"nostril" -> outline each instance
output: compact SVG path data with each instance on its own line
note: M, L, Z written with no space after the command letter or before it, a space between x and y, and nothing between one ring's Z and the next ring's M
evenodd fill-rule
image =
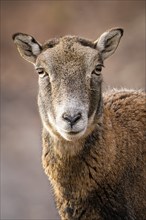
M71 125L71 126L78 122L81 118L81 113L79 113L73 116L69 115L66 113L65 112L62 116L64 120L68 121Z
M71 118L72 117L67 114L65 112L62 116L63 119L69 122L70 122Z
M81 116L81 113L79 113L73 117L73 120L75 123L80 120Z

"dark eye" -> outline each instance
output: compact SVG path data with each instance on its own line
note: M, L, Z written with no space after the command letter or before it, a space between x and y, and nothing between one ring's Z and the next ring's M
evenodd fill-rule
M37 71L38 74L43 74L44 72L44 70L42 69L40 69L38 70Z
M91 73L96 75L97 75L97 76L101 74L102 69L103 65L100 64L96 65L96 66L93 72Z
M42 68L37 68L36 70L40 77L44 77L46 74L45 70Z

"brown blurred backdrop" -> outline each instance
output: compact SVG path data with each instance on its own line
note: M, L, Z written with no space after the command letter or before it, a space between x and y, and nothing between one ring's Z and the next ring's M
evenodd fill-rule
M104 87L123 87L140 89L145 87L145 38L144 31L145 15L144 13L145 1L137 0L123 0L116 1L112 0L94 1L36 1L27 1L3 0L1 3L1 90L2 94L1 99L1 191L1 220L9 219L14 220L48 220L59 219L54 203L53 196L49 182L43 171L41 164L41 124L38 113L37 104L37 75L30 64L25 62L18 54L15 47L12 42L11 35L16 32L23 32L33 35L38 41L42 42L50 38L68 34L77 35L94 40L105 30L116 26L125 28L124 35L118 49L114 55L105 62L106 67L103 71L104 79Z

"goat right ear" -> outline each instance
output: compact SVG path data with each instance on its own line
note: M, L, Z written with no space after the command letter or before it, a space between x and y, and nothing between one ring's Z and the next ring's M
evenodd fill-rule
M22 57L29 62L33 63L33 65L36 61L37 56L41 53L42 48L40 44L31 36L26 34L21 33L17 33L12 36L13 40L16 45L19 52Z
M113 28L105 32L94 42L97 49L98 49L102 56L103 60L107 58L113 54L118 46L119 43L121 38L123 35L123 29L119 28Z

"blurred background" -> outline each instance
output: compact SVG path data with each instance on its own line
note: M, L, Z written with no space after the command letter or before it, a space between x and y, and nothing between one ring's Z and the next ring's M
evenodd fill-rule
M139 0L129 0L86 1L28 1L2 0L1 3L1 195L1 220L58 220L59 218L55 206L52 191L47 178L43 171L41 164L41 129L42 127L38 112L37 103L37 75L34 71L32 66L21 58L16 50L11 38L12 34L16 32L21 32L33 35L38 41L43 42L48 39L68 34L81 36L88 39L94 40L107 29L118 26L125 29L124 35L115 54L104 63L106 67L103 71L104 79L104 89L115 87L123 87L139 89L145 89L145 24L145 1Z

